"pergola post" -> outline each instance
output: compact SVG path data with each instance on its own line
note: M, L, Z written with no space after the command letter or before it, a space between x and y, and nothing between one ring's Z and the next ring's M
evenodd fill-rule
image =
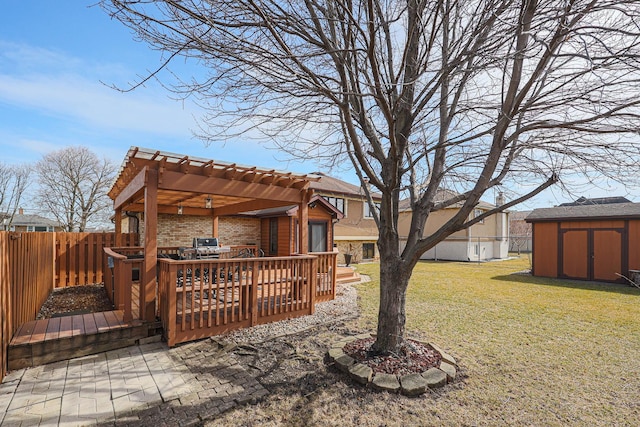
M299 236L299 246L298 244L300 254L306 254L309 252L308 243L309 245L308 230L308 205L310 197L309 191L302 191L302 200L299 206L298 213L298 221L300 229Z
M219 216L214 214L212 218L212 236L217 238L221 237L219 235Z
M121 247L122 245L122 208L120 207L116 209L115 210L115 235L114 246L117 247Z
M156 315L155 309L156 283L157 245L158 187L158 174L157 170L151 168L147 170L146 183L144 191L144 252L143 273L140 288L141 295L144 294L144 307L140 306L140 317L144 320L151 321L155 321Z

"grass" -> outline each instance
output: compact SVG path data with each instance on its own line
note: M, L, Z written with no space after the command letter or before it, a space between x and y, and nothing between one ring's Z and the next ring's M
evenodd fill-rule
M212 425L323 425L401 426L412 425L487 425L584 426L637 425L640 418L640 290L623 285L558 280L513 274L528 268L528 259L521 258L509 261L485 263L420 262L414 270L407 297L407 336L433 341L457 358L461 369L458 380L442 389L414 398L375 392L353 384L318 361L318 372L301 374L285 388L274 388L266 401L227 413ZM357 285L361 317L344 327L355 332L375 329L379 289L378 264L358 265L359 272L370 276L373 281ZM324 337L320 332L299 339L299 346L320 360ZM311 386L304 376L315 378L316 384Z
M409 335L434 341L458 358L464 377L464 386L451 392L437 407L462 424L506 422L517 424L556 425L571 424L594 425L634 425L640 420L640 291L629 286L550 279L512 274L528 267L527 260L521 258L513 261L485 263L459 263L425 262L418 264L412 277L407 298L407 330ZM364 328L374 328L378 304L378 265L360 265L359 271L372 277L373 281L358 286L362 315L360 321ZM456 414L462 408L472 409Z

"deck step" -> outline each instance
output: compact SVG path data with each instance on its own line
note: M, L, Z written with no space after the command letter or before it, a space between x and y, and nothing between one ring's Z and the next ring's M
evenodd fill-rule
M45 319L26 323L17 331L8 347L7 362L9 370L19 369L41 365L103 352L134 345L141 339L148 337L150 332L149 325L139 322L127 324L122 322L120 313L120 324L106 326L88 322L79 324L78 315L56 318L59 320ZM71 331L65 329L64 324L74 325ZM118 312L108 312L115 314L111 317L118 317Z
M361 280L360 274L355 271L352 267L338 267L336 274L336 281L338 284L353 283L359 283Z

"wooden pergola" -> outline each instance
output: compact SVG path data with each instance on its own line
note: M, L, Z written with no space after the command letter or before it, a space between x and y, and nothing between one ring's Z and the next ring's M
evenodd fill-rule
M136 147L130 147L116 180L108 194L114 202L116 236L116 246L120 246L122 212L144 212L144 258L142 269L145 283L141 283L141 292L145 292L146 307L142 308L145 320L155 320L156 265L157 261L157 222L159 213L210 216L212 220L212 236L218 236L218 217L251 211L298 204L298 219L300 224L308 223L308 205L311 195L309 188L310 181L317 181L319 177L239 165ZM298 247L301 254L308 253L308 227L300 227Z

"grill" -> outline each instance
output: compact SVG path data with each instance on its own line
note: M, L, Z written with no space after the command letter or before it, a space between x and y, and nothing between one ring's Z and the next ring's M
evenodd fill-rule
M218 258L221 252L227 252L229 248L223 248L219 246L218 238L212 237L210 238L193 238L193 246L190 248L180 248L180 257L184 259L216 258Z

